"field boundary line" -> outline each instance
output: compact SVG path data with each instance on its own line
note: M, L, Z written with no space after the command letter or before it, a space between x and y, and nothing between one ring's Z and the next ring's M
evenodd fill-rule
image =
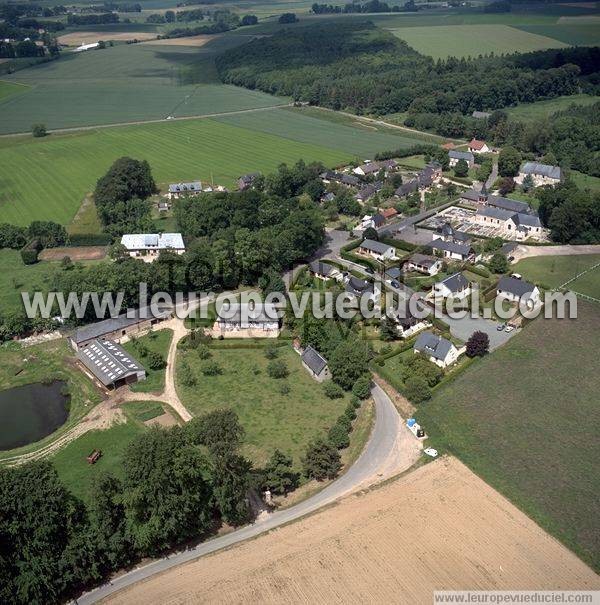
M559 290L563 288L574 281L578 279L584 275L592 271L600 266L600 262L597 263L591 267L581 272L575 276L571 278L565 282L557 288Z

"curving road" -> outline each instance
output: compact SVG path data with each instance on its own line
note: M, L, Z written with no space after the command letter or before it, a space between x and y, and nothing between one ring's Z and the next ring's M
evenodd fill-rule
M421 445L404 426L402 420L391 400L379 386L375 385L372 390L376 413L374 425L370 439L362 454L346 473L314 496L290 508L272 513L259 521L228 534L200 544L195 547L155 561L135 569L81 596L76 602L81 605L94 603L119 590L173 567L251 538L313 512L348 494L369 486L409 468L419 456Z

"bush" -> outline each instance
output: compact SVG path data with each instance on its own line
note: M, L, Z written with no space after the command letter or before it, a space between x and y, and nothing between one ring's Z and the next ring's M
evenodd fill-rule
M47 130L45 125L40 123L32 125L32 133L33 137L38 138L45 137L47 134Z
M308 446L305 457L302 462L305 475L309 478L313 478L320 481L327 478L332 479L336 477L341 467L341 463L340 456L336 448L331 444L322 439L317 439Z
M81 233L77 234L70 234L67 245L75 247L82 246L94 246L109 245L112 241L112 235L105 233L96 234L92 233Z
M476 331L471 335L466 344L466 355L469 357L474 357L478 356L482 357L489 352L489 335L481 331Z
M39 240L33 239L21 249L20 254L24 264L34 264L38 262L38 255L40 250L42 249Z
M150 352L147 358L147 363L149 368L153 370L159 370L165 368L167 364L164 358L160 353L156 352Z
M221 366L215 361L206 361L202 366L202 371L203 375L208 376L214 376L219 375L223 373Z
M362 400L366 399L370 396L371 388L371 378L369 374L365 374L357 379L352 388L352 394Z
M405 393L409 400L416 403L420 403L431 398L431 389L427 381L424 377L416 375L418 376L412 376L406 380L406 384Z
M343 397L344 393L342 388L338 385L331 381L327 381L323 387L324 393L329 399L338 399Z
M290 393L291 389L288 383L286 382L282 382L279 388L279 392L283 395L287 395Z
M345 410L344 415L348 420L352 421L356 419L357 415L355 406L351 403L349 403Z
M350 443L349 435L348 432L342 424L336 423L328 432L328 439L330 444L337 449L344 449L348 447Z
M178 371L178 375L179 379L184 386L190 387L196 385L196 379L189 365L184 361L180 366Z
M287 366L285 362L281 360L274 360L270 361L267 367L267 372L270 377L276 379L282 379L288 377L289 373Z
M209 348L206 344L200 343L197 348L197 352L200 359L205 360L209 359L212 357L212 353Z
M266 358L271 360L277 358L278 356L278 352L277 347L276 347L272 345L267 345L269 346L265 347L264 354Z
M350 404L356 409L360 408L362 404L361 400L359 398L354 395L352 395L350 400Z

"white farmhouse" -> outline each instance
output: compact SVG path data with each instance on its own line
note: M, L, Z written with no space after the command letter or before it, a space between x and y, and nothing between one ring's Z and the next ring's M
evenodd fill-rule
M404 271L415 271L432 276L436 275L442 269L442 262L439 258L427 255L416 253L409 258L404 267Z
M440 336L435 335L433 332L428 331L420 334L415 343L413 349L415 354L420 353L426 356L432 362L442 368L446 368L456 362L461 353L452 342Z
M512 277L505 276L500 279L497 288L497 297L504 299L508 301L518 303L522 301L528 305L535 307L540 304L540 293L538 288L534 284Z
M514 179L515 182L522 185L527 176L531 176L534 186L536 187L544 185L556 185L560 183L562 178L562 172L560 167L536 162L526 162L521 167L518 175Z
M462 273L458 272L435 284L432 292L434 297L451 298L462 300L471 294L472 289L469 281Z
M161 234L126 234L122 236L121 243L127 250L130 256L134 258L140 258L146 262L151 262L158 258L159 254L164 251L168 251L178 254L182 254L186 251L181 233L163 233Z
M371 257L378 261L389 260L397 260L396 251L394 247L377 241L366 239L358 246L357 252L362 255Z
M516 212L493 206L487 206L477 210L474 220L477 223L486 226L494 226L498 231L500 236L516 240L524 240L529 238L540 239L547 239L548 235L548 231L543 227L538 216L534 214Z
M470 168L473 168L474 164L474 156L472 152L467 152L455 150L451 150L448 152L449 160L449 166L453 167L461 160L465 160Z
M452 241L445 241L442 239L435 239L430 245L433 251L440 253L446 258L453 260L466 261L475 258L475 253L472 247L468 244L456 243Z

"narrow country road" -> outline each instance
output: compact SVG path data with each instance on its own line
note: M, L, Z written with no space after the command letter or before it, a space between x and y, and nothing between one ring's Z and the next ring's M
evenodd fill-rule
M419 456L422 444L413 437L404 424L391 400L379 386L375 385L371 391L375 404L375 422L369 442L360 456L347 472L320 492L293 507L270 514L255 523L209 541L202 543L195 547L155 561L135 569L81 596L76 602L81 605L93 603L146 578L205 555L230 546L258 535L311 513L353 492L367 487L410 468Z

